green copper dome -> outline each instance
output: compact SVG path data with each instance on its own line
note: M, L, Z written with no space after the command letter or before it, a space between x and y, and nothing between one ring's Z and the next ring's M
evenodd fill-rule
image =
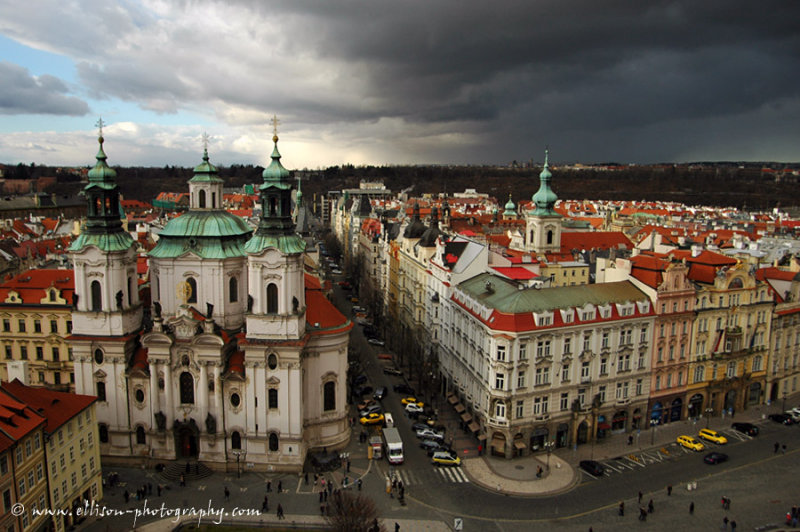
M281 156L278 150L277 143L278 139L277 135L273 136L274 147L271 156L272 161L268 167L261 173L265 183L259 188L262 190L269 187L276 187L284 189L291 189L291 184L289 180L290 173L280 162Z
M532 199L535 205L534 215L553 215L557 214L553 209L558 198L550 187L550 180L552 176L549 170L548 159L548 152L546 149L545 156L544 168L540 174L540 189L533 195Z
M209 182L218 183L225 182L217 175L219 169L209 162L209 158L207 148L204 148L203 162L194 168L194 177L188 182L192 183Z
M512 200L511 194L509 194L509 198L507 203L505 205L505 210L503 214L506 216L511 216L516 215L516 206Z
M203 258L215 258L219 259L245 256L244 246L252 231L243 219L225 211L210 210L208 211L190 211L169 221L159 236L158 242L149 255L158 258L174 258L190 251Z
M104 137L98 136L99 148L96 158L96 164L88 173L88 185L83 189L86 190L95 187L109 189L113 189L116 185L115 180L117 175L115 170L109 167L106 163L107 157L103 149Z

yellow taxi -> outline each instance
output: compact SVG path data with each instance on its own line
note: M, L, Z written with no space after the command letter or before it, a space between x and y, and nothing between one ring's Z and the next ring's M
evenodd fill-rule
M696 451L701 451L705 449L704 444L698 441L692 437L687 435L681 435L677 437L677 443L683 447L689 449Z
M360 418L360 423L363 425L367 425L378 424L383 423L384 419L384 415L380 413L374 413L374 412Z
M715 431L710 429L701 429L698 434L699 438L708 441L719 444L726 444L728 440L726 437Z
M423 407L424 405L423 401L418 401L415 397L409 396L401 399L401 403L404 405L413 404L411 403L418 405L419 407Z
M436 465L447 465L456 466L460 465L461 461L460 457L456 453L452 451L438 451L434 453L432 459L432 463Z

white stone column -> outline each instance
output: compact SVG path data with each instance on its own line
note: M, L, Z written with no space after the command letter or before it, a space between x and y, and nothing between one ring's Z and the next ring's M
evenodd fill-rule
M204 428L208 410L208 381L207 366L205 361L201 361L200 364L199 391L199 415L200 419L197 420L199 426Z
M159 411L160 407L158 381L158 361L151 361L149 365L150 367L150 397L151 411L154 416ZM151 427L154 422L154 418L151 419Z
M220 378L220 365L216 362L213 369L214 387L215 416L217 423L217 430L221 432L226 429L222 425L222 419L223 421L222 411L223 407L222 402L222 384Z
M169 361L167 361L164 367L165 393L166 404L164 409L164 413L166 417L166 428L171 429L175 414L173 398L173 384L171 368Z

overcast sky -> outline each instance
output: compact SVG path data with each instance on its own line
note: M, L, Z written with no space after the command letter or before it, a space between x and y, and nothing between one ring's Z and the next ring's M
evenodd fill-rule
M270 117L278 115L281 154L287 168L313 168L339 164L503 164L512 161L542 160L546 144L555 162L678 162L704 160L800 160L800 1L521 0L517 1L431 0L233 0L219 1L37 0L26 2L0 1L0 163L91 164L96 150L96 120L102 115L109 163L117 165L195 165L201 160L203 131L210 135L209 153L214 164L265 164L272 149Z

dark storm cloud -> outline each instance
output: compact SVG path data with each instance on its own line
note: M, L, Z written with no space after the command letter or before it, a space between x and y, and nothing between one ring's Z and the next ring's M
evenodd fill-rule
M9 115L24 113L81 116L88 113L89 108L86 102L74 96L70 96L67 86L59 79L50 75L32 76L26 68L4 61L0 61L0 107L0 113Z

